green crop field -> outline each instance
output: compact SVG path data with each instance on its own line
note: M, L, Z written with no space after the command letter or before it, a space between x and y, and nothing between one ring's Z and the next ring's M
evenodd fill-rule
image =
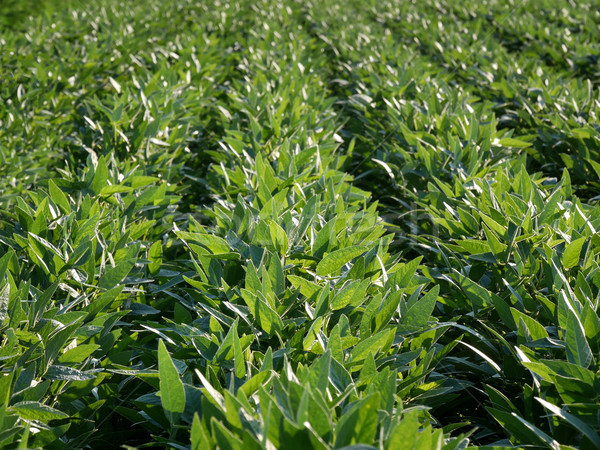
M91 448L443 450L509 448L600 449L600 3L596 0L349 0L105 0L1 0L0 13L0 448L83 449Z

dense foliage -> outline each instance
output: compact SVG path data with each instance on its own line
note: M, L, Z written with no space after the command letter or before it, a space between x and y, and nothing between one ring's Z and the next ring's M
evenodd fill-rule
M60 448L139 447L247 449L304 448L456 449L465 448L600 448L600 207L600 67L600 10L593 0L487 0L474 4L443 0L284 0L152 0L127 2L7 2L0 7L0 440L1 448Z

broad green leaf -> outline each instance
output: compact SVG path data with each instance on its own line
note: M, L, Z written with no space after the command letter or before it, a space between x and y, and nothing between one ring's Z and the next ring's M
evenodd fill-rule
M512 314L512 309L507 302L500 297L492 294L490 297L496 310L496 312L506 327L512 330L516 331L518 327Z
M324 253L328 251L332 242L334 238L335 232L335 219L331 219L319 230L314 241L312 245L312 253L314 257L318 258L322 257Z
M52 244L46 240L35 234L30 232L28 235L29 242L35 245L35 244L32 240L37 241L43 247L48 250L62 260L65 261L65 257L59 249ZM40 253L44 252L40 249Z
M218 236L204 233L193 233L178 231L176 233L179 238L188 243L198 243L209 250L213 254L220 254L232 252L232 248L226 240Z
M132 188L138 188L153 184L161 180L160 178L151 176L132 176L125 179L122 183L130 184Z
M207 444L207 440L205 432L201 423L197 412L195 412L193 418L190 435L190 442L192 450L202 450Z
M242 297L249 308L252 315L257 322L257 325L267 333L271 335L279 331L283 328L283 323L279 315L268 305L266 301L261 299L246 289L241 289Z
M81 326L80 324L84 317L80 315L77 319L53 335L45 344L45 348L44 357L45 361L44 372L50 367L58 356L60 351L62 350L75 331Z
M322 259L317 266L316 273L320 276L326 276L337 272L346 264L356 257L364 253L368 248L364 246L350 246L331 252Z
M590 343L597 341L600 336L600 319L592 306L590 306L590 303L586 303L582 312L581 321L584 328L586 337Z
M234 336L237 336L237 326L238 322L236 318L233 324L230 328L227 334L221 343L214 357L214 361L218 362L222 362L233 359L234 353Z
M558 206L560 201L562 200L562 193L560 189L557 189L547 200L545 205L542 211L539 215L539 224L546 224L551 225L552 221L553 221L555 216L560 210Z
M71 213L71 208L66 196L62 191L62 190L57 187L53 180L49 180L48 183L50 196L54 203L66 214Z
M404 413L402 418L397 425L393 428L389 438L386 442L386 450L413 450L417 441L419 429L419 424L418 411L412 409L412 411Z
M10 409L16 413L22 418L26 420L37 420L44 423L47 423L52 420L57 419L62 419L67 417L69 415L59 410L35 401L24 401L11 406Z
M378 416L377 412L380 401L378 393L374 393L354 405L352 411L343 415L338 424L336 430L337 437L335 443L335 448L340 448L360 443L367 444L372 443L377 430L378 420Z
M0 406L3 412L3 408L7 406L10 400L12 393L12 384L15 377L15 372L11 371L10 373L0 375Z
M236 436L226 427L219 421L214 417L212 417L210 422L211 424L212 435L217 442L218 448L225 450L242 450L243 446L243 442Z
M185 390L177 370L170 356L162 339L160 338L158 348L158 358L160 389L160 399L166 415L171 425L176 425L185 408Z
M279 256L275 254L272 254L269 263L268 271L267 271L273 287L273 292L276 297L282 297L285 289L285 278L281 261ZM266 296L269 292L264 292Z
M148 265L148 270L151 276L156 276L159 272L161 267L163 255L163 249L161 241L155 241L150 248L148 252L148 259L151 261Z
M534 398L553 414L563 419L576 429L578 431L583 434L593 443L596 448L600 448L600 436L588 425L572 414L545 400L541 398L538 397Z
M287 280L291 283L294 288L299 289L301 294L308 298L310 298L317 293L321 291L321 287L320 286L305 279L301 277L294 275L288 275Z
M385 298L381 306L375 314L375 326L374 333L379 331L388 325L393 316L397 313L399 305L402 299L403 295L402 290L393 292Z
M133 191L133 188L128 186L118 185L109 185L102 187L102 188L99 193L102 196L110 196L118 193L122 193L129 192Z
M288 238L286 233L282 227L274 221L270 219L269 224L269 228L271 237L271 241L277 251L280 255L285 256L287 252L288 248Z
M106 157L102 156L98 159L97 165L95 169L91 188L95 194L100 194L101 190L107 185L108 176L109 176L105 158Z
M489 385L485 385L485 390L493 404L496 409L501 409L506 412L518 412L516 408L513 404L502 392L495 388Z
M560 444L546 433L523 418L515 412L507 412L492 408L486 408L487 410L509 433L522 442L531 442L532 444L539 445L556 450L560 450Z
M324 317L322 315L318 315L311 325L303 341L302 346L305 351L312 351L317 353L321 353L322 348L319 344L318 336L321 331L321 329Z
M263 290L263 286L261 281L258 275L258 272L251 260L246 267L245 288L252 292L258 292Z
M389 278L387 284L392 286L396 286L400 289L408 288L415 275L417 269L423 257L417 257L409 262L401 264L399 268L395 271L392 274Z
M327 389L329 382L329 377L331 361L331 351L327 351L313 363L310 369L308 380L312 386L318 389L323 392Z
M368 338L361 341L354 348L351 353L351 361L352 365L362 363L367 358L368 354L378 355L378 352L384 349L389 345L390 345L395 333L395 329L386 329Z
M298 224L292 231L290 240L293 246L300 238L301 240L305 235L306 232L314 220L317 210L318 196L311 196L306 203L304 207Z
M53 380L76 381L82 381L91 380L95 379L95 375L91 373L84 372L68 366L53 364L55 365L50 366L44 375L48 379Z
M519 311L514 308L510 308L510 311L516 324L518 324L520 320L525 324L528 332L533 340L537 340L542 339L548 337L548 333L544 327L537 321L531 317Z
M404 325L419 327L426 325L430 318L437 301L440 289L440 285L436 285L409 309L403 318L402 323Z
M124 287L120 285L109 290L103 293L96 298L84 309L88 314L85 321L88 321L92 319L99 313L109 306L122 292Z
M584 243L586 242L586 238L581 238L577 239L566 245L563 255L562 259L564 268L569 269L575 267L579 262L581 250Z
M493 232L497 233L500 237L504 237L505 236L507 231L506 227L502 225L495 220L491 217L487 215L480 212L480 216L483 221Z
M240 389L248 398L252 395L257 391L260 386L267 386L270 379L274 376L274 372L270 370L266 370L258 373L243 384Z
M62 364L75 363L81 363L97 350L101 346L94 344L82 344L70 349L64 353L58 358L58 362Z
M595 381L593 375L584 381L580 379L556 374L552 374L552 375L544 377L550 382L554 384L560 396L564 402L568 404L581 403L587 403L592 398L596 396L594 388Z
M100 278L99 287L103 288L108 290L113 288L123 281L124 278L129 274L131 270L134 266L136 261L135 259L130 259L119 262L115 267L109 266L103 276Z
M355 280L345 285L340 291L338 291L335 295L332 300L330 305L332 310L336 310L341 309L349 305L355 305L362 302L364 299L366 290L369 284L369 280L358 281L360 280Z
M463 275L455 269L453 269L453 275L457 280L461 288L472 303L473 306L477 309L492 305L495 294L494 294L469 278Z
M498 140L497 144L504 147L521 148L531 147L532 143L512 138L503 138Z
M574 311L568 310L567 325L565 341L566 342L567 360L572 363L587 368L591 364L593 357L591 350L587 341L583 327L580 320Z

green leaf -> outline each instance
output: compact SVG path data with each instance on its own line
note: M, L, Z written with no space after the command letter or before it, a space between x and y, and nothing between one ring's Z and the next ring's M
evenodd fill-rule
M331 351L328 350L320 357L313 363L310 369L308 380L310 383L310 385L318 389L322 392L325 392L329 384L329 377L331 362Z
M575 312L569 309L567 312L567 326L565 339L567 355L567 360L572 363L587 368L591 364L593 357L590 347L585 336L585 332L581 323Z
M582 237L573 241L566 246L562 258L563 262L563 266L567 269L573 268L579 263L581 250L583 245L587 239Z
M369 280L355 280L346 284L342 289L337 292L331 302L331 309L336 310L341 309L349 305L355 305L364 300L366 290L369 284Z
M314 241L312 245L312 252L313 256L317 258L321 258L324 253L328 251L333 240L334 236L335 224L336 220L333 218L322 227L318 232Z
M10 288L10 284L7 283L0 291L0 323L6 319L8 310L9 300Z
M53 364L55 365L50 366L44 375L46 379L53 380L76 381L82 381L91 380L95 379L95 375L90 373L83 372L79 370L67 366L59 365Z
M101 278L99 283L99 287L103 288L108 290L113 288L119 284L129 274L131 270L134 266L136 261L135 259L130 259L119 262L115 267L109 266L104 274Z
M80 326L80 322L83 320L83 316L79 316L76 320L53 335L45 344L45 351L44 355L45 359L45 363L44 372L51 366L61 350L63 349L67 341Z
M215 235L203 233L194 233L179 231L175 232L179 238L185 242L194 242L198 243L209 250L213 254L231 253L232 249L228 242L224 239ZM202 253L199 254L201 257Z
M510 308L510 311L516 324L520 323L520 320L524 324L528 332L533 340L537 340L542 339L548 337L548 334L545 328L538 322L534 319L523 313L519 311L514 308Z
M547 199L542 211L539 215L538 221L540 225L546 224L551 225L556 215L560 210L558 206L562 198L562 192L558 189Z
M440 285L436 285L409 309L403 319L401 324L410 326L419 327L426 325L430 318L437 301L440 289Z
M235 373L236 377L242 379L246 374L246 367L244 354L242 348L238 334L237 335L237 331L233 336L234 359Z
M268 305L266 301L261 299L246 289L241 289L242 297L249 308L251 313L257 321L257 325L263 330L270 335L283 329L283 323L279 315Z
M219 449L224 450L242 450L243 444L241 440L237 437L226 427L219 421L213 416L210 421L212 431L211 435L216 439Z
M403 289L407 288L411 286L411 282L415 276L417 268L422 260L422 257L417 257L409 262L401 264L399 268L389 277L387 285L393 286L398 288Z
M23 401L12 406L8 409L17 413L22 418L26 420L37 420L44 423L47 423L52 420L67 418L69 415L59 410L35 401Z
M133 188L128 186L118 185L109 185L102 187L99 193L102 196L110 196L118 193L122 193L129 192L133 191Z
M63 192L56 185L53 180L49 180L48 183L49 187L49 191L51 198L56 205L66 214L71 213L71 208L67 198Z
M565 408L561 408L539 397L534 398L547 409L555 415L563 419L576 429L578 431L583 434L598 448L600 448L600 437L592 428L572 414L566 411Z
M265 370L260 372L251 378L242 385L239 389L243 392L246 397L250 397L252 395L262 386L267 386L270 379L274 376L274 372L270 370Z
M351 412L346 412L341 418L336 428L336 435L335 448L340 448L356 444L372 444L377 430L378 420L378 409L380 401L378 393L374 393L353 405Z
M388 346L393 338L395 333L395 329L386 329L368 338L363 340L355 346L351 353L351 360L348 364L353 365L364 362L370 352L371 353L376 356L380 351Z
M190 438L191 450L201 450L208 447L206 447L208 444L208 439L206 435L206 431L201 423L197 412L195 412L193 417L191 429Z
M492 305L494 302L494 294L469 278L463 275L455 269L453 269L453 275L458 280L460 288L464 291L465 294L471 301L474 308L481 308Z
M107 185L108 177L109 176L105 158L103 155L98 160L95 170L91 188L95 194L100 194L101 190Z
M558 450L560 448L560 444L550 436L514 412L507 412L492 408L486 408L490 413L506 430L508 432L521 442L527 442Z
M280 255L285 256L287 252L288 248L288 238L286 233L282 227L273 220L268 221L270 231L271 241L277 251Z
M479 215L480 215L482 220L493 232L497 233L500 237L504 237L506 234L507 229L506 228L491 217L487 216L487 215L480 212Z
M185 390L177 370L170 356L162 339L160 338L158 348L158 359L161 403L168 419L172 426L176 424L183 413L185 408Z
M417 439L419 430L419 420L418 411L413 410L405 412L399 423L393 428L389 438L386 443L386 450L414 450Z
M81 363L97 350L101 346L94 344L82 344L70 349L64 353L58 358L58 362L62 364L77 363Z
M234 336L237 336L237 328L238 320L236 319L231 327L228 332L226 336L221 343L214 357L213 361L220 363L225 361L233 359L234 353Z
M124 286L121 285L113 288L103 293L96 298L84 309L88 314L85 319L86 322L92 319L98 314L114 302L116 298L120 295L123 290Z
M496 409L500 409L506 412L516 412L518 411L511 401L499 390L489 385L484 385L485 390L493 404Z
M298 276L294 275L288 275L287 280L291 283L294 288L299 289L301 294L305 296L306 298L310 298L314 295L321 291L321 287L318 285ZM248 266L250 267L251 262ZM260 290L259 288L255 290Z
M393 316L397 313L399 305L403 295L402 291L394 291L384 299L383 303L375 314L375 326L374 333L379 331L388 325Z
M245 284L245 288L252 292L258 292L263 290L263 286L256 269L251 260L247 265L246 268Z
M267 273L273 287L273 292L275 296L280 297L283 295L285 288L285 277L283 271L283 267L280 259L278 255L272 254L270 259ZM270 293L263 290L265 296ZM265 277L263 276L263 282Z
M310 225L314 220L316 213L316 208L318 200L318 196L311 196L306 203L304 207L298 224L292 231L290 240L293 245L297 243L299 239L302 239Z
M512 138L502 138L497 141L498 145L505 147L520 148L525 148L529 147L533 144L532 143Z
M130 184L132 188L138 188L146 186L160 181L160 178L151 176L131 176L124 180L124 183Z
M159 272L161 267L163 254L163 250L161 241L155 241L150 248L148 252L148 259L151 261L148 265L148 270L151 276L156 276Z
M346 264L356 257L364 253L368 248L364 246L350 246L331 252L322 259L317 266L316 273L320 276L326 276L337 272Z

